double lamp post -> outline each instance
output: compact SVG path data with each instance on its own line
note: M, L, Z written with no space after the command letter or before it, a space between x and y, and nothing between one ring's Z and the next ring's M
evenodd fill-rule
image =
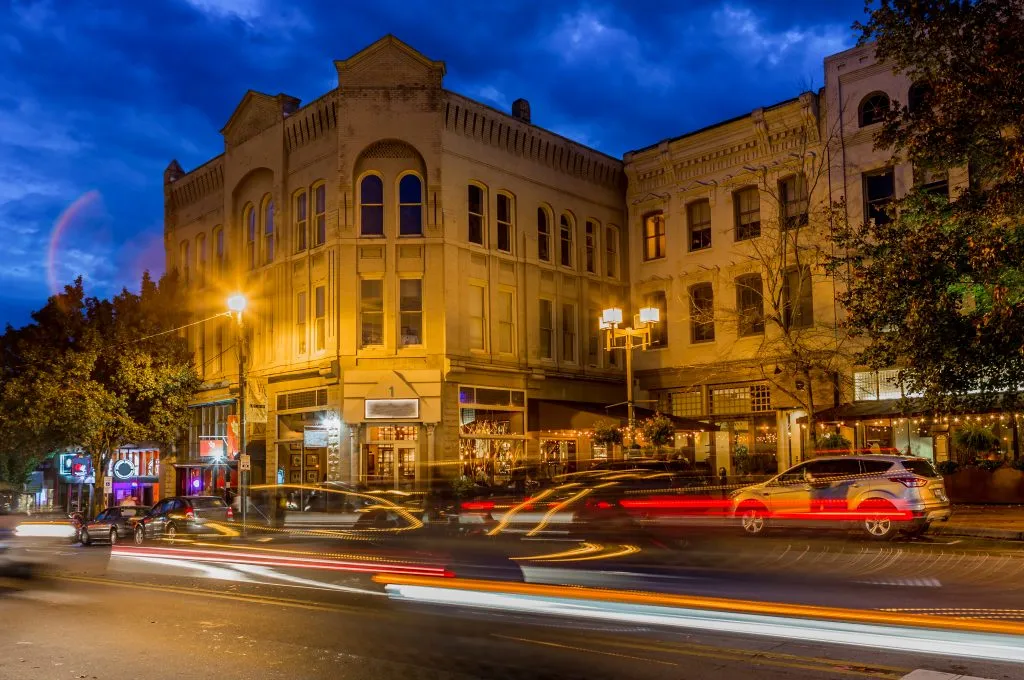
M628 424L631 439L630 444L635 443L635 417L634 413L632 353L634 349L647 349L651 344L651 328L660 321L660 309L655 307L644 307L633 317L633 326L623 327L623 312L621 308L608 308L603 310L599 322L600 328L606 331L606 350L610 352L616 349L625 349L625 356L627 380L627 402Z

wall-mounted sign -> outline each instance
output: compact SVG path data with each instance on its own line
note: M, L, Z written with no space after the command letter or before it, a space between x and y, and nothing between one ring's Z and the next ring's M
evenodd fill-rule
M201 438L199 441L199 454L201 458L206 458L225 459L227 454L227 441L223 438Z
M71 473L73 477L83 478L87 477L92 471L91 458L82 456L76 456L71 459Z
M129 459L122 459L115 462L113 466L113 473L114 477L120 480L127 480L136 476L137 471L135 463Z
M239 415L227 415L227 453L229 458L234 459L239 452L240 430Z
M304 446L307 448L324 448L328 446L328 431L322 428L306 427L304 430Z
M419 399L365 399L364 416L367 419L415 419L419 417Z

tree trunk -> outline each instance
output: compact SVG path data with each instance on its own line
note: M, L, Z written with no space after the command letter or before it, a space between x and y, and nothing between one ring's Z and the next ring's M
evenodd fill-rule
M815 417L815 405L813 389L813 383L810 375L810 371L804 371L804 377L806 381L805 387L807 395L808 423L810 447L810 453L813 454L817 449L817 425ZM806 459L807 455L802 457Z

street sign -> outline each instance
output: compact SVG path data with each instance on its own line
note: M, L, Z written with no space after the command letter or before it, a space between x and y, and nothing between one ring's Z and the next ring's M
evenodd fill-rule
M113 488L112 487L113 480L109 477L104 477L104 494L108 494L112 493Z
M248 454L243 454L239 456L239 471L251 471L251 456Z

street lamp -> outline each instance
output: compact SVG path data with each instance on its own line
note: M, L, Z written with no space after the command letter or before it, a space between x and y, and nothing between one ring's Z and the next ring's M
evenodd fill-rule
M246 534L247 506L247 497L246 472L243 468L249 460L246 451L246 369L245 336L243 321L243 313L247 305L247 299L243 294L235 293L228 297L227 304L230 313L236 316L238 333L237 348L239 395L238 399L239 411L239 462L238 466L242 516L242 536Z
M606 350L610 352L616 349L624 349L626 358L628 426L630 430L631 444L635 443L634 425L635 421L634 413L632 351L636 349L645 349L651 345L650 331L652 326L660 322L660 309L655 307L644 307L635 315L632 327L620 328L623 321L623 311L619 308L608 308L603 310L599 322L600 328L606 331Z

